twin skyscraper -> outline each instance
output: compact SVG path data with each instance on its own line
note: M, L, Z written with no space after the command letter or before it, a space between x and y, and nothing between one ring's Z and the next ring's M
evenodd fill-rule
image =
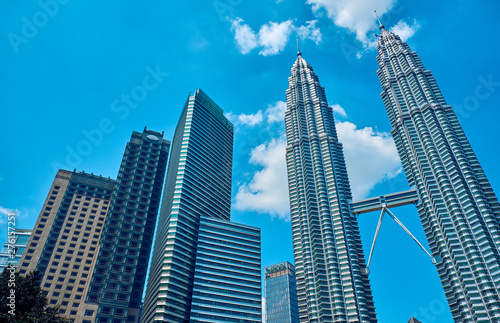
M77 322L122 323L141 322L261 322L261 267L260 228L230 222L233 140L233 126L224 116L221 108L200 90L188 97L177 126L171 147L162 134L145 129L142 133L134 132L126 148L117 180L74 171L58 172L19 265L21 273L38 269L50 304L60 304L61 314ZM392 133L409 184L418 200L416 206L455 322L500 322L500 205L451 107L445 101L432 75L405 42L382 26L377 48L378 74L383 90L381 95L392 126ZM355 209L360 205L353 202L342 146L338 139L334 117L318 77L299 51L289 78L285 119L287 141L286 155L295 264L297 313L290 314L290 322L377 322L375 309ZM294 266L284 263L267 270L266 278L290 277ZM144 304L141 303L152 248L151 263ZM380 198L380 207L387 208L385 199Z
M447 104L430 71L426 70L417 54L396 35L380 25L381 32L377 47L378 74L383 90L381 95L392 126L391 130L409 185L414 188L419 199L416 205L453 318L457 322L500 322L500 205L451 107ZM373 322L377 321L354 209L363 207L362 203L353 203L341 144L338 140L332 112L318 78L299 51L290 75L285 116L287 143L286 149L298 300L300 322ZM388 201L382 196L377 203L384 211Z

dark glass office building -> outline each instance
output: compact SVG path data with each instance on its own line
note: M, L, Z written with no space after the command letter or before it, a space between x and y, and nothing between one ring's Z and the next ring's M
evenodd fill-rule
M42 278L42 290L47 293L49 305L61 304L60 314L80 323L126 323L138 322L146 273L161 196L170 142L163 139L163 134L145 129L142 133L134 132L125 149L117 180L110 179L82 172L58 171L22 258L19 267L21 273L39 269Z
M275 265L266 267L264 271L265 277L266 318L266 323L299 323L298 303L297 296L295 270L294 266L288 262L284 262Z

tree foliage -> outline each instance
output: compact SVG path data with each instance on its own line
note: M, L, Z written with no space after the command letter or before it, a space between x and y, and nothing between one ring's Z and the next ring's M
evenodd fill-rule
M42 292L40 285L40 280L37 272L28 273L25 277L21 275L17 272L11 271L8 266L0 276L0 323L69 323L70 320L58 316L59 311L58 307L51 307L47 306L47 298Z

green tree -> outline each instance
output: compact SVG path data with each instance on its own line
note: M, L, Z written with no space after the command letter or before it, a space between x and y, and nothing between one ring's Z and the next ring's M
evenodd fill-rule
M38 277L38 272L33 272L29 273L25 276L21 276L18 272L15 272L7 267L0 276L0 323L69 323L70 320L58 316L59 307L47 307L47 297L41 292L40 281Z

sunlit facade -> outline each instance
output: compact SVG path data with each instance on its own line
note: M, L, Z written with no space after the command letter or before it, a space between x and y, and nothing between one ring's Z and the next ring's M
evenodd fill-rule
M349 205L352 198L343 152L342 145L338 140L332 109L328 105L324 90L312 68L303 58L300 52L291 70L285 116L287 143L286 152L296 274L300 322L377 322L368 276L365 270L365 261L356 217L350 212Z
M417 208L432 254L438 260L436 266L455 322L500 322L500 316L500 205L463 131L451 106L447 104L431 72L425 69L418 55L398 36L381 26L381 32L378 43L378 74L383 90L381 95L392 126L392 132L409 185L416 188L420 198Z

